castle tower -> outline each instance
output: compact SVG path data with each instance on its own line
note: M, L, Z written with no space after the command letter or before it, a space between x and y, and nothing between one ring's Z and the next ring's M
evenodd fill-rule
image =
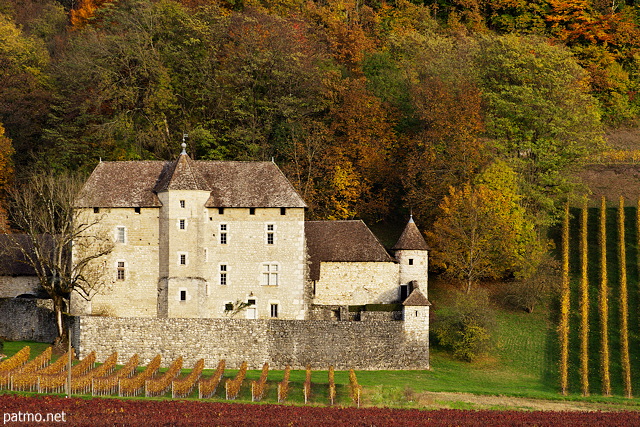
M392 249L399 264L399 298L402 302L411 294L413 290L419 288L427 299L428 273L428 251L429 249L425 240L411 216L403 232L397 242Z
M420 289L415 288L403 304L403 323L405 336L409 344L414 349L413 354L420 358L418 362L423 369L429 369L430 365L429 360L429 321L430 303Z
M204 317L200 311L202 307L201 301L205 293L206 286L200 250L203 246L207 233L205 227L207 216L204 207L210 196L209 185L185 151L186 144L182 143L183 150L178 159L168 165L167 169L158 182L156 192L162 204L160 211L159 233L160 239L158 298L158 312L160 317Z

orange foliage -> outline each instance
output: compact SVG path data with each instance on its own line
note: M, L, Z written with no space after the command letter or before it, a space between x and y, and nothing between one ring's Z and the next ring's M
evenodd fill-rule
M71 27L72 30L79 30L85 27L95 16L96 10L100 8L104 4L110 0L80 0L77 8L72 10L70 15Z

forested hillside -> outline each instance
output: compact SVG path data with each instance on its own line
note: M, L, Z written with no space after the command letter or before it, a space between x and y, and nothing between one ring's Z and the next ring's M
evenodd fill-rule
M639 117L640 9L634 4L579 0L409 1L347 0L310 1L296 0L0 0L0 169L0 191L35 169L90 171L99 160L168 159L177 156L184 133L191 157L198 159L269 160L273 158L307 201L310 218L363 218L371 223L405 217L410 210L424 229L437 225L431 239L436 248L466 239L457 250L469 253L463 266L441 253L439 266L470 282L481 278L532 274L546 247L537 230L555 220L556 207L568 197L574 184L570 173L584 158L604 150L603 128L634 125Z

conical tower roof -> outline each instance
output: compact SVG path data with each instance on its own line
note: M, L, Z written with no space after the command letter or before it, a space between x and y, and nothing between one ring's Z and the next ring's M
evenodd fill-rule
M400 237L396 243L391 250L430 250L425 240L411 216L403 232Z
M177 160L169 164L167 170L164 171L156 188L157 192L168 190L201 190L210 191L210 186L200 172L198 168L184 150L180 155Z
M431 306L431 304L426 297L420 290L419 288L416 288L406 299L403 303L404 306Z

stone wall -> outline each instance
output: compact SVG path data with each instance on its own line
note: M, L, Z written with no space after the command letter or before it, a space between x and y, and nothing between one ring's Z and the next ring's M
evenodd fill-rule
M37 276L0 276L0 298L12 298L24 294L36 294L39 289L39 282Z
M329 321L219 319L153 318L121 318L85 316L78 318L74 333L74 344L82 357L95 350L99 360L105 360L114 350L119 353L120 364L127 360L137 352L145 364L157 354L161 354L164 366L181 355L187 368L203 357L207 368L215 368L219 359L225 359L229 368L236 368L244 361L248 361L250 369L260 369L264 362L268 362L273 369L282 369L288 364L295 369L303 369L309 363L313 369L326 369L331 365L340 370L352 368L362 370L390 369L428 369L428 342L412 340L405 334L403 321L340 322Z
M6 299L2 298L0 301L0 336L13 341L27 341L52 342L57 337L55 316L52 310L53 306L51 300L29 299Z

